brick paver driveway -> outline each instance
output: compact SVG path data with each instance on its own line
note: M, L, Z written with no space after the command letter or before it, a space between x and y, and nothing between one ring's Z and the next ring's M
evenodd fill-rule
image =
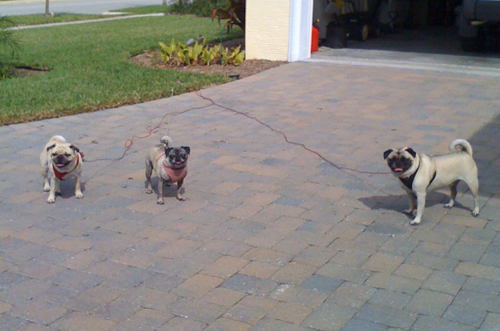
M61 134L81 148L88 160L122 155L124 142L134 134L144 135L148 125L155 126L164 114L209 104L194 94L93 113L0 128L0 330L56 330L231 330L359 330L500 330L500 197L500 122L499 78L451 73L316 63L294 63L236 82L202 91L220 104L249 113L342 166L371 171L387 171L381 154L388 148L409 145L422 152L442 153L453 139L460 137L470 139L481 174L481 217L470 217L471 198L462 185L457 206L451 210L443 209L447 191L431 193L421 226L411 227L402 211L406 206L406 196L390 175L370 175L340 171L298 146L287 144L282 136L248 118L214 106L176 116L149 138L135 142L130 153L119 162L102 161L84 164L85 199L75 200L71 183L63 183L63 194L54 205L47 204L38 169L38 154L52 135ZM144 159L147 150L168 132L177 144L189 145L192 150L184 202L176 201L173 188L168 188L164 206L157 205L155 197L144 193Z

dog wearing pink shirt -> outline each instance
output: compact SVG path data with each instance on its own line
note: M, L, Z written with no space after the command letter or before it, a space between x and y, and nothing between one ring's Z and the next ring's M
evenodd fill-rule
M172 139L168 136L163 136L160 140L161 144L157 145L151 149L145 161L146 169L145 173L146 177L146 193L149 194L153 193L151 182L151 178L153 169L158 176L159 180L157 189L158 191L157 204L164 205L163 192L163 188L164 184L168 184L177 183L177 191L176 196L178 200L183 201L185 200L180 191L187 174L187 163L190 153L190 147L186 146L177 147L173 147Z

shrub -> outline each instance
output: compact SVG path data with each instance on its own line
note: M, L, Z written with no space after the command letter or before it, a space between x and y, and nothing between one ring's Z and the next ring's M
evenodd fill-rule
M170 6L170 10L172 13L185 14L190 14L202 17L210 17L214 9L222 7L227 7L229 4L229 0L195 0L191 1L187 0L178 0L176 3Z
M11 51L10 56L14 56L16 52L19 48L20 43L15 37L12 30L8 29L16 25L12 20L4 16L0 18L0 46L5 45ZM13 69L5 63L8 61L2 59L1 54L0 55L0 80L4 80L10 78L13 74Z
M217 8L212 11L212 21L217 17L220 26L221 20L228 20L223 27L227 27L227 31L229 34L230 29L235 25L241 28L244 33L245 29L246 0L230 0L230 4L228 9Z
M173 66L185 66L201 64L202 65L206 65L222 63L222 65L229 65L231 64L237 66L243 62L244 58L244 53L241 49L241 46L231 50L226 47L221 47L221 44L210 47L196 42L191 46L178 42L172 39L169 45L159 42L161 49L161 56L162 60L166 65Z

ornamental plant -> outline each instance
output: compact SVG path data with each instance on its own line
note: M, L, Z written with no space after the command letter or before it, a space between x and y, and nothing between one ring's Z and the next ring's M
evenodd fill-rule
M161 58L164 64L171 66L209 65L213 64L232 65L238 66L244 61L244 51L242 51L240 46L231 50L226 47L221 47L221 44L210 47L202 43L195 42L192 46L187 46L187 45L172 39L168 45L159 41Z

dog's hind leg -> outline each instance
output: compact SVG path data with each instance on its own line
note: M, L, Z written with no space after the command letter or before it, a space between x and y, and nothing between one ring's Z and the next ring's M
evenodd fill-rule
M153 166L148 157L145 161L145 171L146 181L145 186L147 190L146 193L149 194L153 193L152 189L149 187L153 186L151 184L151 179L153 168Z
M446 204L443 206L447 208L452 208L454 205L455 199L457 195L457 188L459 181L455 181L449 186L450 190L450 201Z
M474 216L478 216L479 214L479 202L478 195L479 185L478 181L477 176L471 176L471 178L468 178L464 180L468 186L470 190L473 197L475 206L472 212L473 217Z

